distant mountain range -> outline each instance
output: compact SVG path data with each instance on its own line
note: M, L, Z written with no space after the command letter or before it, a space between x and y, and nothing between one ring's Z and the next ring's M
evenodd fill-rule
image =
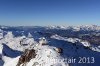
M0 66L23 66L21 65L28 66L98 66L100 65L99 60L100 62L100 26L94 25L90 25L92 26L43 26L15 26L0 26ZM73 59L73 58L77 60L74 62L62 60L65 59ZM55 60L53 59L61 60L59 61L52 62L49 60ZM80 60L80 64L79 62Z

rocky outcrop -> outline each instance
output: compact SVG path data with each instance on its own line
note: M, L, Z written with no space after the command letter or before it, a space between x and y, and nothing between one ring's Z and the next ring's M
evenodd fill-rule
M23 66L27 63L25 62L29 62L32 58L35 58L36 54L34 49L28 50L27 48L24 53L23 53L19 59L19 60L16 66L20 66L22 64Z

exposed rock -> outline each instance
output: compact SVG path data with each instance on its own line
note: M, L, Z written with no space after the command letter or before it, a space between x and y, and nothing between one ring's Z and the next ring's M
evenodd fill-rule
M20 66L22 63L23 65L27 62L28 62L33 58L35 58L36 54L34 49L28 50L27 48L24 53L23 53L19 59L18 64L15 66Z
M63 49L62 48L58 48L55 50L59 53L63 53Z

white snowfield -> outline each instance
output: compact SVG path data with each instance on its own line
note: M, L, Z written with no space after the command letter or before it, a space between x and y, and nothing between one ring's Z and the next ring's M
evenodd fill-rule
M45 40L46 41L41 40L40 43L35 42L33 38L29 38L24 36L18 37L14 37L12 33L13 32L8 32L7 35L5 35L3 39L0 40L0 44L1 42L0 47L1 51L0 49L0 55L1 53L3 57L2 58L3 62L4 60L4 65L2 66L16 66L18 62L20 56L19 56L15 58L11 58L9 57L3 56L2 51L3 48L2 43L4 43L8 45L8 46L14 50L18 50L23 51L27 48L32 49L34 46L34 50L35 49L37 53L36 58L31 59L29 63L28 61L26 64L26 66L33 66L31 65L36 66L52 66L50 65L57 66L69 66L62 61L62 62L55 61L58 60L56 59L61 60L62 59L59 53L55 50L56 48L57 47L48 46L50 45L43 46L40 44L48 42ZM26 46L22 46L26 44L27 44L29 45ZM7 52L9 52L8 50ZM15 44L17 45L14 45Z
M96 47L92 45L88 42L87 41L83 41L80 39L76 38L72 38L62 37L56 34L57 35L52 35L51 38L59 40L67 41L73 43L80 42L81 44L76 43L78 44L76 45L82 45L86 47L90 47L91 50L95 51L100 52L100 46L96 46Z
M36 57L36 58L31 59L30 62L28 62L27 61L26 66L53 66L51 65L56 66L69 66L69 65L65 63L62 59L63 59L60 55L55 49L56 49L56 47L48 46L37 46L39 45L35 46L35 49L37 53L35 54L37 54ZM8 62L5 62L4 66L16 66L18 62L20 56L18 56L18 57L10 59ZM7 58L6 57L5 61L9 60ZM57 61L58 60L60 61Z
M63 37L62 35L54 34L49 34L51 36L49 38L48 35L48 33L45 33L45 31L42 32L44 33L39 32L43 29L37 29L31 30L30 32L28 32L23 30L19 31L21 30L12 31L14 30L7 30L8 27L0 27L1 28L0 31L0 66L16 66L19 60L19 59L25 50L26 49L34 49L36 53L36 54L35 58L33 58L28 62L24 63L25 66L99 66L100 62L99 64L100 58L100 46L99 44L97 45L90 44L88 41L82 41L82 40L78 38L68 37ZM88 31L91 30L98 32L100 31L100 27L99 27L95 25L91 26L89 26L71 27L72 26L67 27L63 26L59 27L60 26L55 26L45 27L44 29L49 30L49 29L52 30L53 28L54 32L57 28L57 30L61 30L72 29L73 31L88 30ZM75 58L82 57L80 56L85 57L91 57L89 58L94 57L95 59L95 63L93 64L88 65L84 63L85 64L81 64L75 63L76 64L70 63L66 63L63 59L74 57ZM58 48L60 48L62 49L62 53L60 53L58 52ZM14 36L18 34L21 33L21 35L19 36ZM46 36L42 34L47 34ZM21 66L24 64L19 65ZM32 31L34 32L31 32L31 31L34 30ZM40 33L37 33L38 32ZM98 34L99 36L99 33Z
M19 57L13 58L9 60L7 58L4 60L9 62L4 62L6 63L2 66L16 66L18 62L20 55Z

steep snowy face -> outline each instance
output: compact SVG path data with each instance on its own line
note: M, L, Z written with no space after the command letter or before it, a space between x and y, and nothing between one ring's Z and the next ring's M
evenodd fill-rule
M42 66L40 65L45 66L53 66L51 65L56 66L60 66L58 65L63 66L70 66L61 59L63 59L60 55L56 50L58 48L54 47L45 45L47 46L42 45L44 46L37 46L39 45L35 46L34 50L35 49L36 56L33 57L35 58L31 58L28 62L23 62L19 65L17 64L22 61L19 59L22 58L23 60L24 57L28 59L30 55L28 57L26 56L24 56L25 54L23 56L17 57L15 59L11 59L13 60L9 62L11 63L8 62L3 65L6 66L22 66L20 65L31 66ZM13 65L11 64L14 63ZM28 55L28 53L26 54ZM32 55L33 55L33 54L32 53ZM60 61L57 61L58 60Z
M33 45L37 42L34 41L34 37L33 39L31 35L30 37L30 33L28 37L24 36L20 36L16 37L13 35L11 31L5 32L8 33L3 36L5 37L0 40L0 44L7 44L10 48L15 49L21 51L22 51L27 48L30 48L30 45Z
M48 43L46 39L44 37L40 38L40 39L39 43L34 40L33 38L28 36L27 38L26 36L14 37L15 36L11 33L13 32L8 32L1 41L2 45L1 43L0 46L1 51L0 52L2 56L3 57L1 57L3 61L4 63L5 61L4 66L16 66L20 60L19 60L21 56L21 53L18 57L18 53L17 51L20 51L24 52L26 48L27 49L35 49L36 53L36 57L35 58L31 58L28 62L20 64L23 65L25 64L27 66L34 66L32 65L37 66L41 66L41 65L45 66L49 65L49 66L53 65L56 66L60 64L60 65L64 66L69 65L65 63L62 61L63 62L54 61L57 59L62 60L62 58L56 49L58 48L50 46L46 43ZM14 63L13 65L11 64ZM18 50L16 51L14 50ZM14 58L11 58L12 57Z
M32 34L28 33L28 38L32 38L33 37Z
M73 38L63 37L56 34L57 35L52 35L51 38L54 39L61 40L73 43L77 45L78 45L82 46L87 47L92 50L95 51L100 52L100 45L98 44L99 45L91 44L87 41L76 38Z
M28 66L96 66L100 65L99 61L100 61L100 27L98 26L92 25L94 26L66 26L62 26L38 27L0 27L0 66L15 66L19 64L17 63L21 64L19 66L25 65ZM95 59L95 63L91 64L83 63L85 64L71 63L66 63L63 59L69 58L73 57L77 59L79 59L79 57L94 57ZM35 51L33 51L34 48ZM27 50L29 51L26 51ZM32 50L32 53L31 51Z
M67 41L72 43L76 43L78 44L76 45L82 45L86 47L90 47L91 46L89 42L85 41L83 41L80 39L76 38L72 38L64 37L57 35L52 35L51 38L59 40ZM79 44L77 42L81 43Z
M53 66L51 65L56 66L56 64L60 64L62 66L69 66L62 61L62 62L55 61L58 59L62 60L62 57L61 59L59 52L58 54L54 47L46 46L40 46L42 47L38 47L37 51L36 49L37 53L36 58L32 59L27 65L28 66L33 66L31 65L36 66L42 66L40 65L47 66Z

